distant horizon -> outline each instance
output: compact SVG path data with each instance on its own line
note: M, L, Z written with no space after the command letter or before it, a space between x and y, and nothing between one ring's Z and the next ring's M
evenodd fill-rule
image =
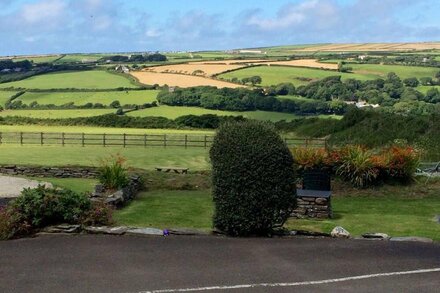
M113 0L0 0L0 56L36 55L84 53L98 52L102 53L160 51L221 51L242 48L257 48L275 46L280 44L378 43L417 42L427 42L431 40L440 40L440 21L438 15L440 8L440 1L434 0L413 1L405 0L282 0L268 1L264 0L242 1L225 0L220 3L208 0L164 1L156 3L146 0L135 0L129 1Z
M109 54L134 54L138 53L140 54L149 52L150 53L158 52L166 54L169 53L186 52L190 53L207 52L224 52L236 50L249 50L269 48L279 47L298 46L305 46L328 45L344 45L355 44L353 45L362 44L417 44L432 43L436 43L440 44L440 41L421 41L419 42L372 42L368 43L362 42L357 43L355 42L339 42L341 43L333 42L319 43L297 44L280 44L268 46L260 47L252 47L234 48L219 50L221 49L197 50L192 51L178 50L157 50L135 51L113 51L91 52L52 52L39 54L35 54L29 53L30 54L8 55L0 55L0 58L11 57L40 56L46 56L69 55L76 55ZM333 52L341 52L339 51L325 51L330 53ZM407 50L406 51L411 52L414 50ZM417 50L420 51L427 51L425 50Z

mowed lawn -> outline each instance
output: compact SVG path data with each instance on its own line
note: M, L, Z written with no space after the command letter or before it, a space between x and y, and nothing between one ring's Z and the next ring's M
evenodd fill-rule
M102 115L111 113L115 113L117 111L114 109L69 109L67 110L8 110L0 112L0 117L13 116L35 118L44 118L57 119L70 118L89 117Z
M170 106L162 105L162 106L144 109L127 113L128 116L141 117L153 116L164 117L171 119L186 115L194 115L213 114L221 116L242 116L253 119L262 120L278 121L281 120L291 120L299 117L295 114L275 112L261 111L252 111L240 112L226 111L206 109L198 107Z
M61 105L72 102L76 105L83 105L87 103L100 103L107 106L117 99L121 105L128 104L133 104L140 105L146 103L151 103L155 101L157 96L160 91L156 90L135 90L133 91L118 91L96 92L47 92L43 93L37 92L28 92L19 97L18 100L21 100L23 103L28 105L34 101L41 105L53 104L56 105Z
M37 89L63 89L67 88L84 89L111 89L121 87L133 88L136 87L129 79L122 76L110 73L100 70L92 70L88 71L58 72L34 76L23 80L5 83L0 84L0 88L7 88L12 87L16 88Z
M0 91L0 106L4 107L5 104L10 97L16 93L18 92L12 91Z
M439 224L434 221L434 217L440 213L440 197L438 193L440 181L430 182L426 187L422 182L409 187L395 186L387 186L374 190L357 190L355 196L350 193L350 189L336 191L332 203L334 219L319 220L291 219L284 226L292 230L304 230L324 232L329 233L334 227L339 225L344 227L354 236L359 236L368 232L379 232L386 233L392 236L417 236L428 237L440 242L440 232ZM162 228L177 228L182 227L189 228L208 229L212 228L213 203L210 190L194 191L182 190L178 191L162 190L156 190L143 193L126 207L116 212L115 217L118 225L143 226Z
M183 147L129 147L125 148L119 147L88 146L84 147L78 146L47 146L33 145L2 144L0 147L0 164L34 165L43 166L64 166L68 165L89 166L98 166L100 159L104 159L110 155L118 153L126 158L129 166L147 170L153 170L155 166L177 166L186 167L192 170L205 170L209 169L208 156L208 149L200 147L190 147L186 149Z
M307 84L307 80L300 80L303 78L314 80L318 80L330 76L340 76L344 79L352 78L361 80L365 80L377 78L377 75L373 74L366 74L344 73L334 71L317 69L283 66L258 66L238 70L223 74L218 77L229 80L235 77L241 80L246 77L257 76L262 77L262 86L276 85L281 83L290 82L297 86Z

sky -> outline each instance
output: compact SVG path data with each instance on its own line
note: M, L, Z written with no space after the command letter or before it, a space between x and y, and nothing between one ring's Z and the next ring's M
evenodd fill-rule
M157 51L185 51L218 50L284 45L326 43L343 43L440 41L440 0L251 0L161 0L4 0L0 0L0 55L48 54L53 53L130 52Z

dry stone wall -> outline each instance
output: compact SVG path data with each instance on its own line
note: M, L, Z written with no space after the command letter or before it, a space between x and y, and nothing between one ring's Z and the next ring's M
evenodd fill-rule
M44 177L67 178L96 178L98 174L97 169L92 167L46 167L28 166L6 165L0 165L0 174L15 176L38 177Z

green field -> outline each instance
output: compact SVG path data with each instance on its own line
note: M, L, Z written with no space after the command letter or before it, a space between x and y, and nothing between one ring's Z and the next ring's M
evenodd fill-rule
M365 80L377 78L377 75L371 74L339 73L335 71L305 68L298 67L278 66L258 66L238 70L223 74L218 76L219 78L228 79L236 78L240 79L257 75L261 77L263 86L275 85L286 82L292 83L296 86L307 84L307 81L299 80L302 78L307 78L313 80L318 80L330 76L335 76L337 75L342 76L342 79L355 78L353 79Z
M99 127L75 126L51 126L29 125L0 125L0 132L33 132L56 133L75 133L96 134L100 134L104 133L109 134L124 134L122 133L131 134L191 134L195 135L200 134L213 134L215 130L189 130L167 129L151 129L129 128L121 128Z
M21 146L14 144L9 145L3 144L0 147L0 164L34 165L45 166L64 166L68 165L91 166L97 166L100 159L104 158L108 155L118 153L127 158L128 166L149 170L153 170L155 166L180 166L190 168L190 170L205 170L209 169L208 156L208 149L194 147L186 149L182 147L150 147L146 148L140 147L134 147L130 148L93 146L82 147L78 146L31 146L27 145Z
M57 63L65 63L84 62L92 62L96 61L101 58L107 55L103 54L72 54L70 55L66 55L57 61Z
M421 92L425 94L431 89L436 88L440 91L440 86L418 86L416 89Z
M122 105L127 104L133 104L140 105L146 103L151 103L156 100L157 95L161 91L155 90L146 90L142 91L119 91L97 92L48 92L44 93L36 92L28 92L18 98L24 103L28 105L35 101L42 105L52 104L57 105L62 105L73 101L75 105L83 105L87 103L100 103L104 105L108 105L117 99Z
M54 61L60 58L62 56L58 55L53 55L55 56L38 56L26 58L18 57L20 58L14 58L13 61L19 61L28 60L33 62L34 63L49 63Z
M53 88L62 89L66 88L87 89L111 89L121 87L136 87L129 79L119 75L113 74L100 70L92 70L90 71L60 72L34 76L23 80L5 83L0 84L0 88L7 88L12 87L16 88L37 89L55 89Z
M370 64L349 64L348 66L352 67L354 72L361 74L374 75L384 78L390 72L394 72L402 79L413 77L419 78L424 77L434 77L435 73L439 71L439 68L429 67L408 66L396 65L392 65Z
M162 106L158 106L160 107L155 107L127 113L127 115L131 116L140 117L152 116L165 117L170 119L174 119L181 116L188 115L193 115L214 114L222 116L229 116L227 115L237 116L241 115L245 117L254 119L263 120L279 121L280 120L291 120L298 117L298 116L294 114L274 112L260 111L235 112L229 111L212 110L196 107Z
M0 106L4 107L4 106L6 102L10 97L16 93L15 91L0 91Z
M47 118L56 119L69 118L88 117L97 116L111 113L115 113L115 109L70 109L68 110L8 110L0 112L0 117L13 116L25 117L36 118Z

